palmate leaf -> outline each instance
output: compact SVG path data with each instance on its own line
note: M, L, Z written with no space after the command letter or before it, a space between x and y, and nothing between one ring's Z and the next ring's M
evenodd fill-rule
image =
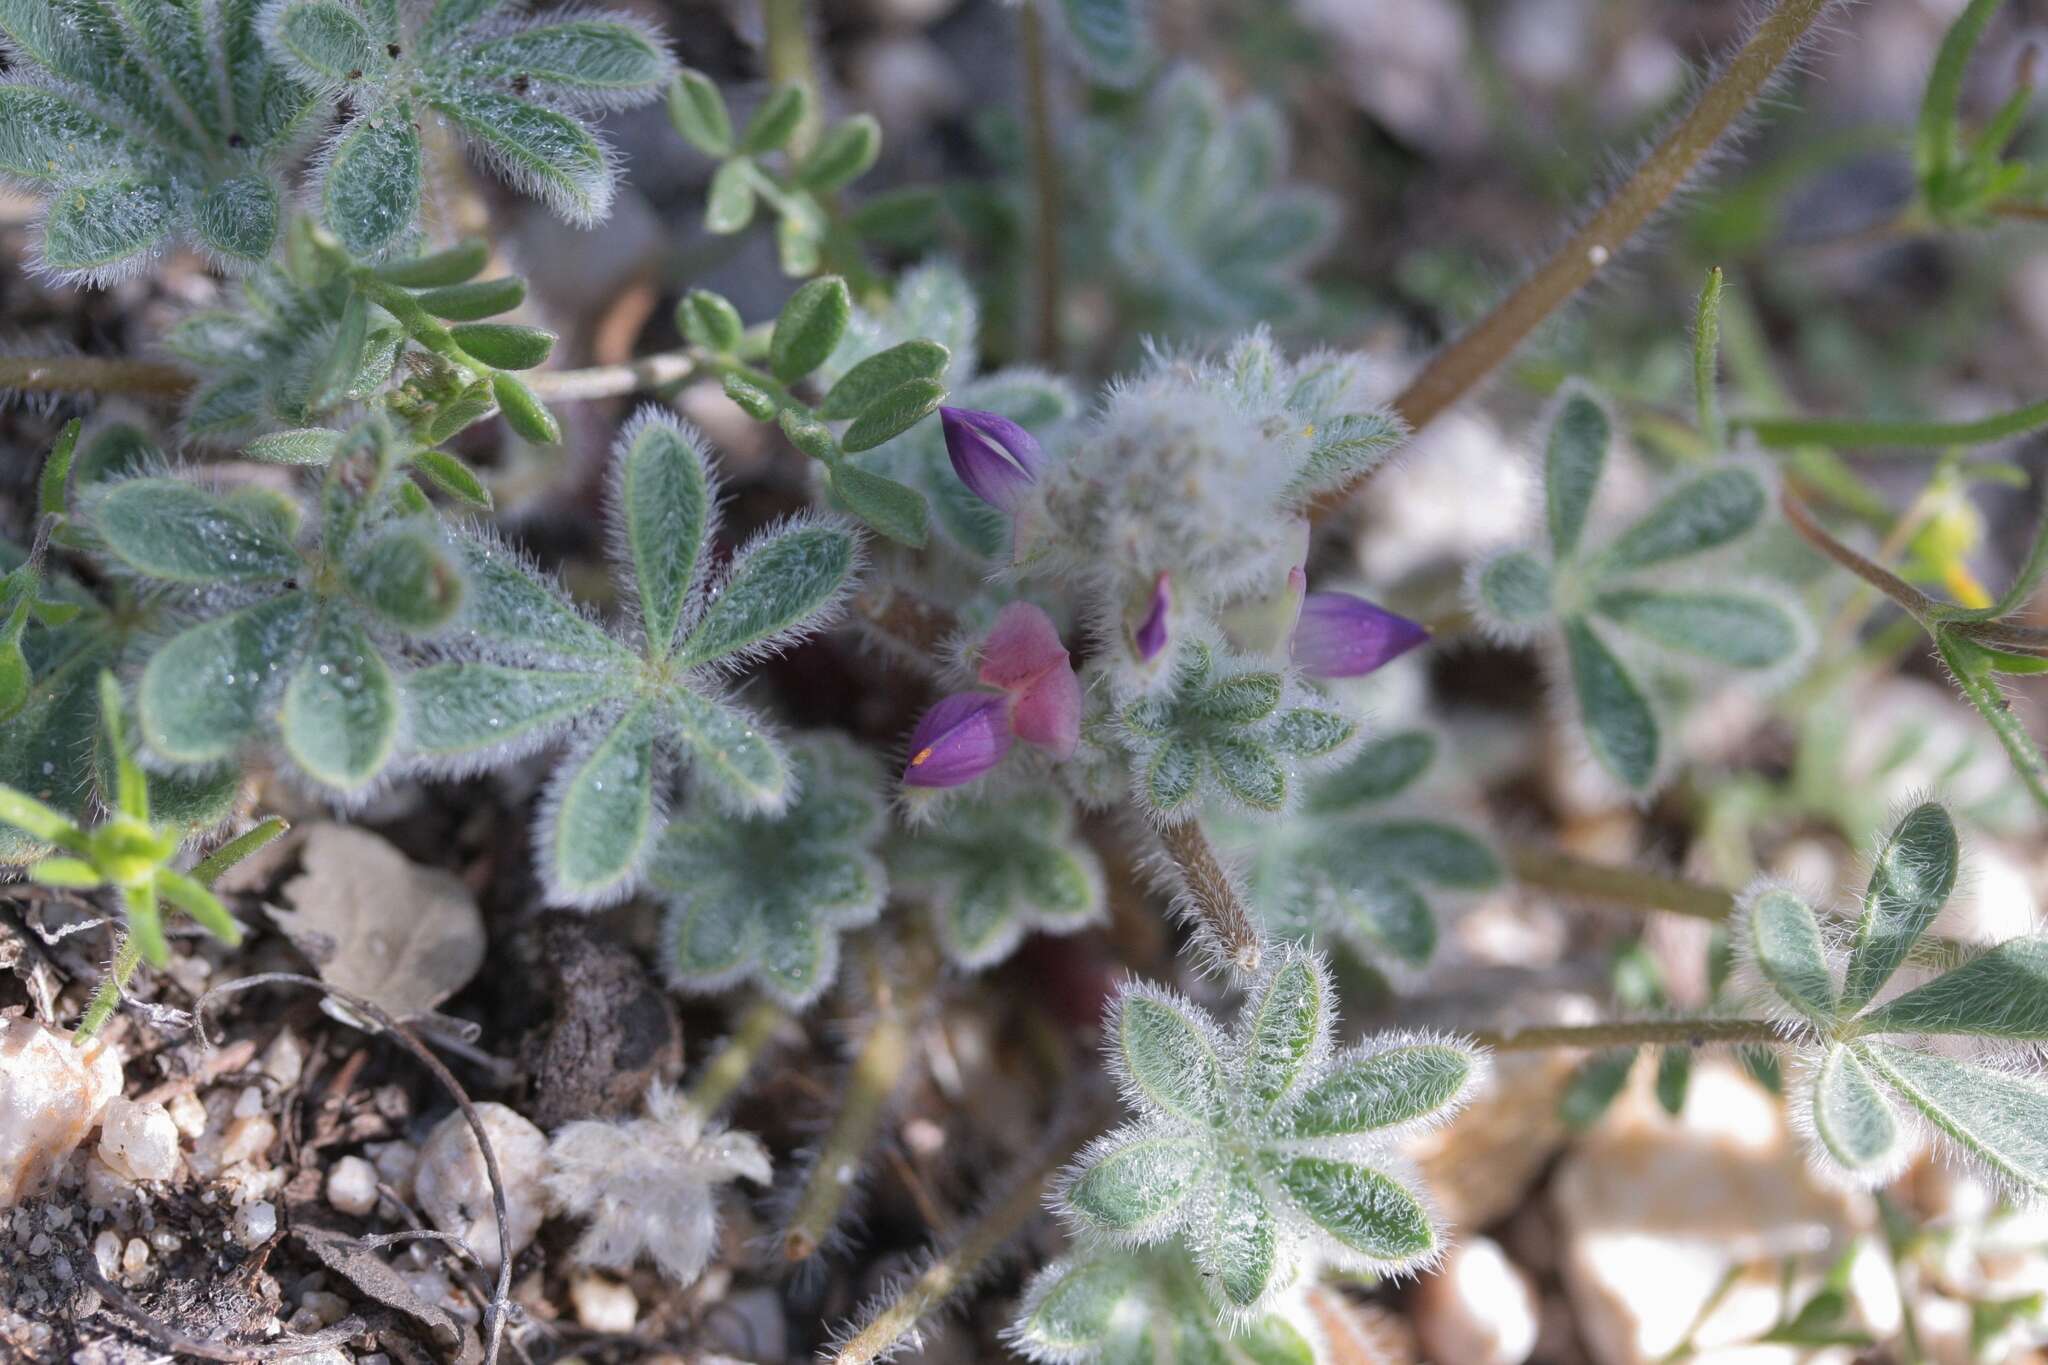
M1858 1034L1960 1035L2014 1041L2048 1041L2048 938L2033 936L2003 942L1931 982L1870 1011L1855 1021Z
M1064 799L1052 791L1033 791L1010 797L958 803L947 807L937 823L906 836L892 847L889 861L896 884L926 900L940 944L955 964L979 971L1006 958L1028 932L1069 933L1100 920L1106 908L1103 873L1093 852L1076 831L1073 813Z
M1753 531L1761 522L1769 497L1761 478L1749 469L1737 467L1718 470L1689 479L1665 495L1639 520L1599 554L1598 563L1604 573L1622 573L1649 568L1722 548Z
M179 633L151 656L137 690L138 714L146 746L173 762L202 765L224 762L256 734L318 609L308 593L290 592L252 606L232 611Z
M716 990L745 977L793 1009L808 1005L832 983L841 933L872 920L880 911L889 880L873 849L883 830L880 771L871 759L840 738L819 733L793 741L789 763L797 796L781 814L734 818L696 803L669 824L650 863L648 879L666 903L665 956L671 980L682 989L698 992Z
M1904 1156L1904 1134L1894 1107L1877 1080L1863 1050L1854 1046L1829 1046L1813 1076L1810 1102L1814 1133L1830 1158L1844 1170L1861 1179L1882 1179Z
M1310 1336L1285 1311L1260 1314L1230 1330L1216 1324L1196 1271L1183 1254L1097 1248L1056 1261L1033 1278L1008 1339L1028 1358L1045 1361L1098 1361L1108 1365L1312 1365L1317 1358Z
M1177 1237L1204 1281L1221 1320L1240 1325L1255 1321L1311 1258L1392 1271L1434 1255L1442 1236L1422 1201L1397 1174L1390 1150L1397 1139L1455 1108L1479 1078L1480 1058L1454 1041L1385 1037L1333 1058L1329 1051L1335 1001L1327 968L1308 953L1284 948L1252 989L1226 1042L1205 1014L1173 996L1145 986L1126 987L1113 1008L1107 1049L1138 1120L1088 1148L1062 1185L1059 1202L1079 1227L1143 1245Z
M842 602L861 561L856 533L842 521L821 519L788 523L759 535L736 554L720 583L709 591L709 602L679 647L679 660L688 667L746 658L777 649L798 635L813 630Z
M715 494L704 449L679 427L660 421L638 422L621 434L622 454L616 465L615 516L622 531L649 657L664 658L672 648L698 573L698 558L713 527Z
M1547 529L1553 554L1560 562L1575 557L1605 467L1612 427L1604 408L1584 389L1575 388L1566 391L1552 414L1545 451L1544 484Z
M1577 618L1562 623L1576 714L1593 757L1628 789L1648 790L1657 778L1663 754L1662 728L1645 689L1589 624Z
M1752 899L1744 916L1749 946L1760 973L1775 993L1799 1015L1825 1026L1838 1014L1837 994L1817 916L1799 897L1781 888L1767 887Z
M1798 653L1803 640L1799 619L1766 598L1749 593L1673 591L1627 587L1600 593L1591 602L1594 613L1614 625L1673 653L1692 655L1732 669L1763 669L1781 665Z
M283 693L278 729L286 752L305 773L323 785L345 794L362 790L382 771L396 743L400 710L394 675L359 626L339 611L332 611L318 624Z
M120 276L177 235L190 239L226 263L245 265L268 257L277 239L284 188L269 169L297 136L315 101L311 90L290 82L250 37L253 0L230 0L204 6L173 0L5 0L0 5L0 35L17 59L0 93L0 174L51 194L37 249L42 266L74 279L98 283Z
M132 478L105 483L90 495L81 511L103 548L123 566L155 580L194 585L279 581L300 571L303 563L291 543L245 510L184 480L165 478Z
M565 754L550 783L536 834L538 859L551 902L598 906L627 895L650 847L655 828L654 787L656 726L652 705L642 702L628 707L614 722Z
M570 110L619 108L659 98L677 69L656 34L634 21L595 14L526 16L499 0L452 0L434 6L411 34L390 0L290 0L267 9L262 38L270 56L304 83L352 102L355 116L326 157L320 197L324 221L353 256L375 260L411 235L422 199L417 122L430 110L464 135L478 155L521 191L537 196L569 221L585 226L605 216L616 188L612 152L590 127Z

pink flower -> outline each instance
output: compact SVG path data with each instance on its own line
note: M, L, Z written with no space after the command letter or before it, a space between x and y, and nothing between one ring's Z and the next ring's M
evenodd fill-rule
M1036 439L1019 424L992 412L943 406L939 409L945 446L955 472L970 491L997 508L1013 514L1025 491L1039 478L1045 463L1042 449Z
M939 701L920 721L911 740L912 756L902 778L906 786L953 787L977 779L1001 761L1016 738L1035 745L1062 759L1071 756L1078 742L1082 700L1079 681L1050 618L1036 606L1019 602L1005 606L979 650L978 682L996 691L959 693Z
M1292 658L1305 673L1317 678L1347 678L1367 675L1429 639L1428 631L1421 625L1356 596L1337 592L1316 592L1305 595L1291 644Z

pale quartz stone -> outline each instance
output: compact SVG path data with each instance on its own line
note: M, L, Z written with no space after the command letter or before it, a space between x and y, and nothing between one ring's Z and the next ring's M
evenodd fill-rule
M326 1201L338 1211L353 1216L366 1216L374 1210L378 1200L376 1168L360 1156L343 1156L330 1170L325 1185Z
M21 1198L36 1191L89 1133L110 1100L121 1093L123 1079L119 1054L103 1040L76 1047L69 1033L47 1027L29 1018L0 1018L0 1209L12 1207Z
M238 1208L233 1221L232 1231L236 1241L246 1247L253 1247L266 1241L276 1233L278 1223L277 1208L267 1201L255 1201Z
M207 1116L204 1104L193 1093L185 1092L174 1097L167 1103L167 1110L181 1133L188 1138L197 1139L206 1131Z
M568 1289L580 1325L592 1331L612 1333L630 1333L638 1317L638 1303L632 1289L624 1283L603 1276L583 1274L572 1278Z
M1803 1302L1831 1261L1876 1225L1870 1196L1828 1185L1816 1174L1780 1103L1728 1062L1705 1057L1695 1065L1684 1111L1675 1119L1665 1114L1650 1092L1652 1067L1638 1067L1629 1087L1599 1124L1579 1140L1552 1181L1560 1270L1590 1357L1598 1365L1646 1365L1663 1360L1690 1331L1697 1365L1794 1365L1807 1358L1792 1348L1751 1346L1776 1323L1787 1294L1777 1275L1781 1258L1799 1257L1812 1271L1791 1287L1791 1302Z
M93 1257L103 1277L112 1278L119 1270L122 1258L123 1242L119 1234L111 1230L104 1230L97 1235L93 1244Z
M423 1145L413 1183L417 1200L437 1229L463 1239L487 1269L495 1270L500 1262L500 1245L490 1180L482 1153L464 1115L459 1110L440 1122ZM507 1214L506 1232L514 1256L530 1243L545 1215L546 1198L541 1184L547 1157L547 1138L536 1126L504 1105L486 1102L475 1106L499 1165Z
M179 1130L164 1105L157 1103L137 1103L116 1095L108 1104L103 1115L97 1155L115 1173L136 1181L167 1181L177 1174L180 1159Z
M131 1238L127 1242L121 1256L120 1266L123 1273L130 1278L138 1277L147 1269L150 1257L148 1244L142 1238Z
M260 1059L261 1070L281 1087L288 1088L297 1084L302 1077L304 1062L304 1051L293 1030L286 1028L281 1030Z
M310 1291L301 1296L299 1306L302 1311L308 1311L314 1315L316 1326L326 1326L338 1322L348 1314L348 1302L339 1295L324 1291Z
M276 1126L269 1117L259 1114L232 1119L222 1134L214 1154L219 1165L223 1167L251 1160L266 1152L276 1138Z
M1537 1345L1539 1304L1530 1278L1509 1260L1497 1242L1474 1235L1452 1247L1439 1267L1422 1278L1413 1299L1415 1326L1431 1360L1471 1365L1524 1365Z
M367 1143L366 1150L380 1181L391 1188L403 1198L411 1199L415 1174L419 1160L419 1149L409 1142Z

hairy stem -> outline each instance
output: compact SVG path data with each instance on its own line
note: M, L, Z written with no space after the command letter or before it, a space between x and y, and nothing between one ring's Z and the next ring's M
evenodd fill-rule
M0 390L18 393L82 393L174 398L183 396L195 383L192 373L175 365L139 360L78 356L54 356L38 357L0 356Z
M980 1271L1039 1211L1045 1186L1083 1143L1107 1126L1114 1114L1105 1102L1080 1105L1042 1146L1003 1175L1000 1195L925 1270L900 1288L831 1358L833 1365L869 1365L886 1357L918 1324L974 1279Z
M1262 939L1227 869L1222 864L1197 820L1190 818L1160 830L1161 843L1177 869L1191 907L1226 962L1242 973L1256 972L1262 957Z
M1495 1051L1529 1051L1562 1048L1601 1048L1646 1045L1702 1046L1712 1044L1768 1043L1786 1041L1797 1037L1772 1020L1739 1018L1669 1018L1563 1026L1537 1026L1465 1032L1463 1036Z
M687 1102L701 1114L708 1115L715 1112L743 1083L777 1033L790 1020L787 1012L770 1000L761 997L743 1009L732 1031L704 1067L686 1093Z
M1044 21L1035 5L1026 4L1019 11L1020 38L1027 97L1031 178L1035 204L1034 256L1037 315L1035 345L1038 361L1052 369L1059 365L1062 306L1061 187L1049 69L1045 49Z
M141 961L141 949L132 936L123 935L116 947L110 968L101 980L74 1033L74 1045L83 1045L94 1038L114 1012Z
M1478 324L1440 351L1393 401L1393 408L1411 431L1419 431L1486 379L1536 328L1597 275L1688 180L1806 39L1833 0L1782 0L1700 94L1688 112L1651 151L1628 178L1557 251ZM1337 510L1351 489L1321 500L1314 511L1319 518Z
M876 986L876 1014L837 1098L839 1107L784 1234L783 1250L786 1260L797 1263L813 1256L833 1227L858 1176L859 1169L914 1053L914 1015L930 982L922 973L892 988L877 965L872 975Z
M2040 401L2001 414L1965 421L1854 419L1786 417L1743 417L1732 419L1732 426L1750 433L1765 447L1812 445L1858 449L1908 449L1937 450L1954 446L1986 444L2016 437L2048 425L2048 401Z
M687 381L702 369L701 362L695 352L687 349L653 354L630 362L571 370L530 372L524 380L542 399L556 401L581 401L623 396L667 387Z
M1640 909L1663 911L1711 921L1722 921L1734 914L1735 895L1723 889L1676 877L1580 859L1548 848L1524 844L1510 847L1507 853L1513 876L1526 885L1616 903Z

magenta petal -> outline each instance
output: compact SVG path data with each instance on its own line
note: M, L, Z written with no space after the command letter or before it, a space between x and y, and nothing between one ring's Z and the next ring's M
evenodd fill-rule
M1070 758L1078 745L1082 708L1082 692L1078 676L1064 664L1042 674L1016 696L1011 713L1011 723L1017 737L1045 749L1060 759Z
M945 445L955 472L970 491L1003 511L1013 511L1026 490L1035 482L1044 468L1044 456L1038 441L1019 424L991 412L943 406L939 409Z
M1306 595L1292 640L1292 658L1310 677L1339 678L1365 676L1429 639L1423 626L1354 595L1334 592L1319 592Z
M1027 602L1012 602L1003 608L979 651L981 661L977 676L980 683L1012 692L1024 688L1052 669L1069 670L1069 656L1050 617L1040 608Z
M1147 613L1135 629L1132 637L1141 661L1150 662L1164 649L1168 638L1168 618L1172 604L1171 580L1169 574L1162 571L1156 578Z
M1008 698L997 693L970 692L944 698L922 716L910 740L911 757L901 778L906 786L940 788L957 786L980 777L1002 760L1014 740L1006 713Z

